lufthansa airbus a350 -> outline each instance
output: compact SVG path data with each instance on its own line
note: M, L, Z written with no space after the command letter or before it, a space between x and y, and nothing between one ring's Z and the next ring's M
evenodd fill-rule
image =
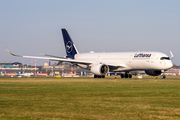
M120 76L123 78L131 78L132 76L129 72L136 70L144 70L146 74L153 76L157 76L162 75L163 78L165 78L164 71L168 70L169 69L173 66L171 59L173 58L173 54L170 50L171 57L169 57L165 54L160 52L110 52L96 53L92 52L88 53L79 53L76 47L68 33L66 29L62 29L62 33L64 41L65 48L67 56L65 57L60 57L51 55L43 54L47 57L28 56L24 56L18 55L12 53L6 48L9 53L14 56L29 58L44 59L52 60L56 61L65 62L69 62L75 64L80 67L86 69L90 70L94 75L94 78L104 78L107 73L110 72L123 72L125 73Z

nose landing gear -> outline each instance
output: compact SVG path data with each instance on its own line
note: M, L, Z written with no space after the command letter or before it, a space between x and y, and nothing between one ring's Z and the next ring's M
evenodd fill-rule
M164 73L166 71L162 70L161 73L162 71L161 79L166 79L166 77Z
M166 79L166 77L163 73L163 75L161 75L161 79Z

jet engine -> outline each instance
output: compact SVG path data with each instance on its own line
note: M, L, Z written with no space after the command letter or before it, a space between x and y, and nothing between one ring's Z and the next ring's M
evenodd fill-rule
M93 65L91 68L91 72L95 74L96 75L104 75L109 71L109 67L107 65L103 64L95 64L97 65Z
M156 71L152 70L146 70L145 73L152 76L157 76L161 74L161 70L154 70Z

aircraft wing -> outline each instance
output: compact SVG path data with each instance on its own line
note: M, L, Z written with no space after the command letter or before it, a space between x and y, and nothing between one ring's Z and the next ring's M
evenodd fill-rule
M43 54L50 57L45 57L31 56L27 56L17 55L13 53L8 49L6 48L9 53L14 56L28 58L41 59L45 59L55 61L68 62L72 63L81 64L89 65L95 63L97 63L97 61L89 61L79 60L68 58L60 57L51 55ZM104 63L105 64L109 66L116 67L126 67L126 65L124 64L118 64Z

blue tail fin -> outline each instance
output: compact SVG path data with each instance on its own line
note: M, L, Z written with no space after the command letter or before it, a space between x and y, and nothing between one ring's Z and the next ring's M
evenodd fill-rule
M75 46L68 33L66 29L62 29L62 33L64 41L66 53L68 55L65 57L74 59L74 55L77 54L78 54L78 52Z

